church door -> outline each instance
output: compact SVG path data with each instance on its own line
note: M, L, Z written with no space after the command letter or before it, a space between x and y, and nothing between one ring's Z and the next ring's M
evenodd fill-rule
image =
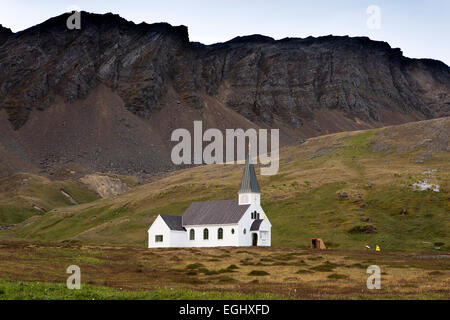
M252 244L253 246L257 246L258 239L258 235L257 233L253 233L252 236Z

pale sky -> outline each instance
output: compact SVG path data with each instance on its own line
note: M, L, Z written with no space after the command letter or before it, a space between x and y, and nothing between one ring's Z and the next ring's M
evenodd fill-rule
M279 0L275 1L265 0L227 0L223 1L191 0L156 1L148 0L107 1L93 0L60 0L56 1L44 0L36 1L28 0L0 0L0 24L17 32L42 22L52 17L66 12L69 7L74 5L85 11L100 13L112 12L136 23L144 22L148 23L167 22L173 25L184 25L188 27L190 40L209 44L226 41L238 36L253 34L262 34L278 39L286 37L300 37L330 35L367 36L374 40L386 41L393 47L401 48L405 56L416 58L430 58L440 60L450 66L450 0L356 0L352 1L338 0ZM367 21L371 15L367 13L367 8L373 5L380 9L379 29L368 28Z

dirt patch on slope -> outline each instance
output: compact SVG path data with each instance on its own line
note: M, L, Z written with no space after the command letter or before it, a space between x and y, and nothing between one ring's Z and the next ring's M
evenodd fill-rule
M129 187L118 178L115 178L107 175L95 174L91 174L80 178L80 181L88 186L88 188L100 195L103 198L119 195L129 190Z

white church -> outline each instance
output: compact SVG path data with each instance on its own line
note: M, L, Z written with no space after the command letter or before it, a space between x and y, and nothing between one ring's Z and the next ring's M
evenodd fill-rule
M261 193L253 166L247 157L237 200L228 200L193 202L181 216L159 215L148 230L148 248L172 247L208 247L231 246L271 246L271 224L260 204Z

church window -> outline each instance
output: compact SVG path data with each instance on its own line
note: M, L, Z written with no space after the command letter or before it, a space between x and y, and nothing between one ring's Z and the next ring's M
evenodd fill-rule
M195 240L195 231L196 230L192 229L190 231L190 240Z
M204 240L208 240L209 236L209 231L206 227L203 231L203 238Z
M243 232L245 235L246 233L246 229L244 227Z
M231 228L231 233L234 234L235 232L234 227L232 230Z
M218 230L218 239L223 239L223 230L224 229L220 228Z
M251 219L259 219L260 216L259 213L258 213L255 211L251 213Z

